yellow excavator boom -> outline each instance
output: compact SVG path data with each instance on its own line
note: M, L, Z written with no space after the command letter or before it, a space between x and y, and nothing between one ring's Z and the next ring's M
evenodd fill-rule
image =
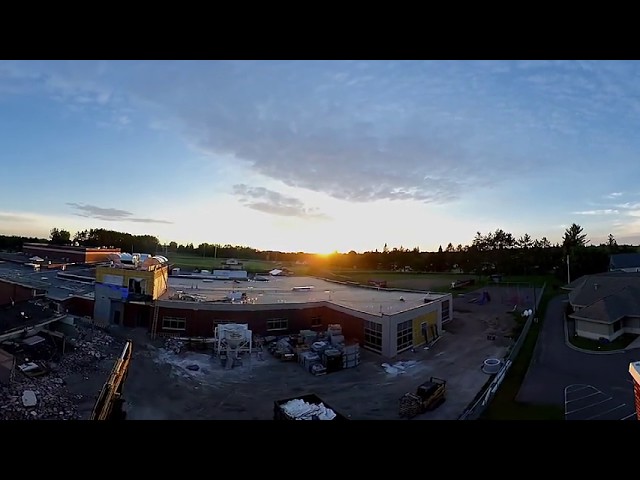
M111 420L124 419L125 415L122 408L123 401L122 396L122 389L127 375L132 354L132 348L133 344L131 340L127 340L122 352L116 361L109 377L103 386L97 399L89 420Z

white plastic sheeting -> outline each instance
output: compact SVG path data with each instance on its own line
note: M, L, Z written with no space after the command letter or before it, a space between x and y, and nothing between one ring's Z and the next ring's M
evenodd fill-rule
M293 399L281 405L282 410L289 416L297 420L312 420L314 416L321 420L332 420L336 417L336 413L331 409L326 407L323 403L317 404L312 404L300 399Z

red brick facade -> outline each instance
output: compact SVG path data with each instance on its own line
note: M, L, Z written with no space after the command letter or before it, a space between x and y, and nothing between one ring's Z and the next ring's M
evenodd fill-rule
M198 336L209 337L213 335L215 326L219 323L237 323L248 324L253 333L264 336L296 333L303 329L314 330L325 330L329 324L340 324L346 339L362 343L364 338L364 327L363 320L345 313L336 311L324 306L294 309L241 311L232 309L228 310L196 310L188 308L181 308L159 307L157 333L174 334L182 336ZM126 303L122 326L131 327L143 327L150 328L153 316L153 307L149 305ZM185 320L184 330L173 330L165 326L162 320L166 318ZM286 328L275 330L269 330L269 321L276 319L286 320Z
M16 302L25 301L31 299L34 294L34 289L11 283L0 280L0 306L10 304L12 299Z
M54 260L68 259L69 263L94 263L107 261L110 254L115 253L120 253L120 249L101 249L84 247L62 246L44 244L24 243L22 252L28 255L33 255Z
M639 421L640 419L640 384L638 384L634 379L634 388L635 398L636 416Z

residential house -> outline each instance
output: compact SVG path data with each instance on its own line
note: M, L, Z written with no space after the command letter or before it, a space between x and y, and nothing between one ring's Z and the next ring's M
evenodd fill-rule
M640 334L640 273L630 272L608 272L600 274L583 276L565 287L569 291L569 303L573 311L569 316L575 321L575 331L578 336L597 340L604 339L611 341L625 333Z
M623 254L616 254L610 255L609 270L611 272L640 272L640 253L625 253Z

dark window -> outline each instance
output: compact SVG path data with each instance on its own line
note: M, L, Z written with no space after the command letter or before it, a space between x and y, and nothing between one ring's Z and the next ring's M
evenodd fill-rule
M620 330L621 328L621 320L617 321L613 324L613 331L616 332Z
M186 330L186 318L164 317L163 318L162 328L165 330L171 330L182 331Z
M411 346L413 342L413 336L412 321L410 320L397 324L397 351L399 352Z
M312 317L311 320L311 326L314 327L318 327L322 326L322 318L320 317Z
M284 318L273 318L275 319L271 319L267 320L267 331L271 331L286 330L288 329L288 320Z
M441 318L443 322L449 319L450 317L450 301L446 300L442 302L442 314Z
M377 352L382 352L382 325L374 322L368 321L364 321L364 346L368 348Z

